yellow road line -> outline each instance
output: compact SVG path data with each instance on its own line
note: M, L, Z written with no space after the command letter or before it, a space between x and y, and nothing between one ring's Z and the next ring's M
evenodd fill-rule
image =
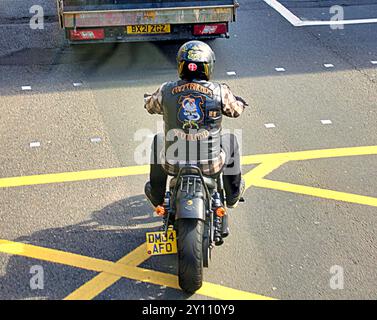
M66 300L91 300L110 287L115 283L123 277L103 272L87 282L82 286L63 299Z
M52 249L0 239L0 252L32 258L79 268L99 272L104 272L108 274L158 285L170 287L175 289L179 289L177 277L173 275L113 262ZM243 291L237 290L222 286L208 283L204 283L203 287L198 293L209 297L223 299L229 299L229 297L235 297L248 299L255 298L253 299L262 298L267 299L269 298ZM131 257L127 258L134 263L138 263L142 257L140 253L140 247Z
M33 245L9 241L0 239L0 252L14 255L18 255L31 258L52 262L62 264L87 270L95 271L100 272L106 270L111 271L113 266L114 262L107 261L103 260L66 252L58 250L35 246Z
M373 155L377 155L377 146L366 146L362 147L353 147L343 148L327 149L313 150L293 152L279 153L252 155L243 157L242 162L243 165L248 165L261 163L267 161L276 161L280 160L291 161L296 161L316 159L341 157L352 156Z
M253 186L276 190L289 192L313 196L328 199L358 204L372 206L377 207L377 198L342 192L299 185L283 182L275 181L264 179L261 179L253 181Z
M197 293L206 296L223 300L275 300L275 299L261 295L256 294L235 289L229 288L228 287L225 291L223 286L211 283L204 282L202 288L197 291Z
M86 283L73 292L64 299L67 300L89 300L93 299L108 288L121 279L121 276L114 275L103 272ZM146 244L144 243L121 259L116 263L118 264L127 265L136 267L137 266L149 258L146 248Z
M83 171L75 172L71 172L26 176L3 178L0 179L0 188L13 187L58 183L79 181L99 179L120 177L125 176L129 176L140 175L149 173L149 166L134 166L130 167L118 168L103 169Z
M261 179L284 164L285 163L284 159L279 161L272 161L263 163L254 168L247 173L247 174L243 175L243 177L245 181L245 185L246 189L247 189L254 185L254 181L257 181Z
M197 294L217 299L226 300L233 300L231 299L240 300L275 300L272 298L248 292L230 288L215 284L207 282L203 282L203 286L195 293ZM136 278L143 279L142 281L157 285L178 289L180 290L178 282L178 277L174 275L169 274L151 270L139 268L135 268L135 273L132 275Z
M143 166L133 166L120 168L116 168L92 170L73 172L57 173L16 177L0 178L0 188L47 184L69 182L89 180L138 175L148 174L149 170L149 165ZM284 161L282 162L327 158L351 156L372 155L377 155L377 146L366 146L364 147L358 147L316 150L293 152L268 154L252 155L242 157L242 164L245 165L258 164L264 162L271 162Z

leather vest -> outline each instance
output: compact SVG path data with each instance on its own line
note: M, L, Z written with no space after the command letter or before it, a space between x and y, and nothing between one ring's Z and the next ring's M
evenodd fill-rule
M165 85L162 94L162 101L164 113L165 133L165 159L169 162L197 162L217 159L220 155L221 151L220 140L221 135L222 113L221 85L205 81L193 81L189 82L181 80L176 82L170 82Z

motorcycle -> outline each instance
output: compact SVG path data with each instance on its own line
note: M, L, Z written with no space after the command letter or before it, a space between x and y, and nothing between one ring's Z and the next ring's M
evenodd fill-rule
M175 230L177 235L178 271L179 286L186 292L193 293L201 288L203 280L203 268L208 268L212 250L215 246L220 246L229 234L228 217L225 207L226 201L223 185L222 172L213 178L204 176L199 168L195 166L187 166L180 169L178 175L170 180L169 189L166 193L165 199L163 207L156 207L156 213L163 217L164 223L163 227L166 235L171 227Z

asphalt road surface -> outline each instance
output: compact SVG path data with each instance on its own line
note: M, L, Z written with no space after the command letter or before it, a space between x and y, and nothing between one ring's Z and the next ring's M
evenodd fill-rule
M146 43L69 47L63 43L53 16L44 30L30 31L26 22L3 18L2 53L0 61L0 299L218 299L227 298L324 299L375 299L377 295L377 233L376 229L377 199L377 24L358 22L334 30L330 25L294 26L289 19L294 15L300 21L331 20L330 8L345 1L281 1L291 15L284 16L266 2L242 0L237 23L232 26L231 38L210 42L217 54L215 80L228 83L235 93L249 101L250 105L240 119L226 119L224 126L242 136L243 170L248 187L245 196L246 202L231 212L231 234L223 246L215 249L209 268L205 270L205 284L200 292L190 297L176 288L176 259L174 255L148 258L143 247L146 232L156 230L161 224L143 195L143 187L148 177L146 163L135 163L135 152L142 141L137 137L142 134L152 135L161 129L161 119L147 114L143 108L143 93L155 91L162 82L176 78L175 54L181 43ZM377 0L346 2L344 19L360 20L377 18ZM39 288L31 285L42 269L43 279Z

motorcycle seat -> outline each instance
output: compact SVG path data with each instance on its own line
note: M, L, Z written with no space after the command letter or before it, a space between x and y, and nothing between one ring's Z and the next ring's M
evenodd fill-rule
M209 189L216 189L217 187L217 180L213 178L209 177L203 176L204 183L206 184ZM175 188L177 181L177 177L175 177L171 179L170 184L170 188Z

